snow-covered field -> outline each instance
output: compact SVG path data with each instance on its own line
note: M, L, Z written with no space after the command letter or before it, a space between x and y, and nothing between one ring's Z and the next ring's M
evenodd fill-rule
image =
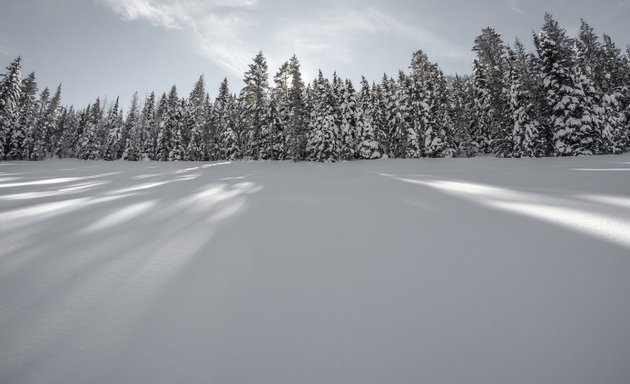
M630 155L612 157L511 160L489 158L403 161L389 160L321 165L285 162L188 163L47 161L36 163L0 163L0 383L211 383L222 384L419 383L628 384L630 378Z

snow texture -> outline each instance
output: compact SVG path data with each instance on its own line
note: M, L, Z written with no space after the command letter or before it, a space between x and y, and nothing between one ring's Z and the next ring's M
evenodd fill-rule
M503 160L491 158L430 160L381 160L323 164L275 162L173 163L60 160L0 163L0 383L65 383L487 383L622 384L630 381L630 195L630 155L604 157Z

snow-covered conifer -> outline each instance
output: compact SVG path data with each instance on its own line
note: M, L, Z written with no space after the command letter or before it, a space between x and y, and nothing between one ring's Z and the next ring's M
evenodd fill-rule
M0 83L0 160L9 155L11 148L10 144L11 136L19 121L19 113L22 90L21 65L21 57L17 57L7 68L7 71Z
M245 155L253 159L259 159L261 133L264 121L265 110L269 104L268 101L269 96L268 73L266 59L261 51L255 57L250 65L248 70L245 74L244 81L245 85L241 92L241 98L242 112L241 121L245 145Z
M359 159L377 159L381 157L378 143L376 140L376 134L374 124L374 102L370 86L365 77L362 77L361 84L361 88L357 100L357 130L358 134L357 155Z

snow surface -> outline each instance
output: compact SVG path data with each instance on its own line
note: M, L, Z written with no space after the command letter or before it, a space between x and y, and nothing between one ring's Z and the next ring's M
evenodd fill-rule
M257 383L483 383L626 384L630 382L630 155L611 157L505 160L490 158L439 160L388 160L327 164L279 162L190 163L46 161L0 163L0 383Z

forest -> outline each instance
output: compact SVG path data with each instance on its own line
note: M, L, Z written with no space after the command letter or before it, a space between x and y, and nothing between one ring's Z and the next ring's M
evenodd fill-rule
M598 36L590 25L582 20L577 36L573 37L548 13L541 30L533 35L535 51L529 53L519 39L508 45L494 29L486 28L474 39L472 75L448 76L421 50L414 52L408 69L393 76L385 74L379 83L362 79L358 87L334 74L330 79L320 71L316 79L306 83L302 78L299 60L295 55L278 69L271 81L263 52L256 55L245 74L240 92L232 92L226 79L220 85L218 95L211 99L201 76L188 97L180 97L175 86L161 95L151 92L142 101L136 92L125 113L117 101L107 106L98 98L83 109L62 104L62 88L39 90L35 73L22 77L20 56L10 63L0 79L0 160L43 160L50 157L106 160L209 161L246 159L332 162L358 159L471 157L484 153L509 158L616 154L629 150L630 143L630 47L623 53L608 35Z

